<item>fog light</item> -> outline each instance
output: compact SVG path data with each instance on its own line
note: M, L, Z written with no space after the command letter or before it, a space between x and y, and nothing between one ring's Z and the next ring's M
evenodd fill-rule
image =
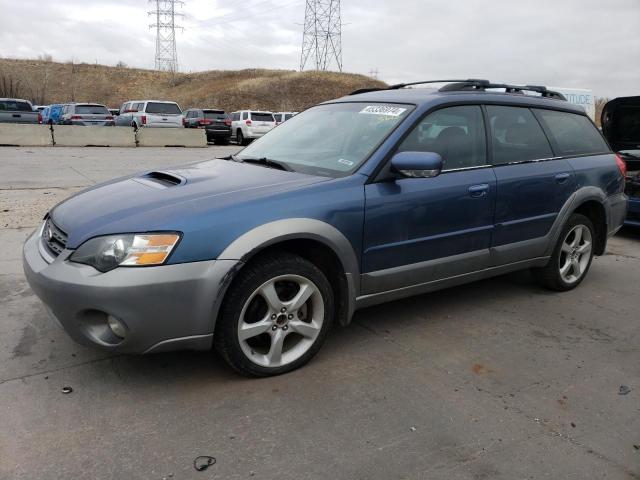
M126 329L123 323L115 317L109 314L107 318L107 323L113 334L122 339L124 339L126 335Z

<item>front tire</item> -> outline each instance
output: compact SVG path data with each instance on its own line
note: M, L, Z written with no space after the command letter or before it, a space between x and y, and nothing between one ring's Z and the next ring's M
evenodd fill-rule
M214 342L215 348L233 369L246 376L263 377L282 374L300 367L309 361L320 349L332 324L334 315L334 301L332 288L322 271L309 261L297 255L281 253L266 256L243 268L227 293L215 331Z
M573 214L565 224L552 255L547 265L543 267L532 269L532 273L538 282L546 288L556 291L568 291L578 286L584 279L590 267L593 257L593 244L595 237L595 230L592 222L586 216L579 214Z

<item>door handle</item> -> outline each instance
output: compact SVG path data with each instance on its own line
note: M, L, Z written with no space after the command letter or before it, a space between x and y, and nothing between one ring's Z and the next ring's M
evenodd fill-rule
M560 184L565 184L571 175L568 173L560 173L555 176L556 182Z
M489 185L487 184L478 184L480 185L476 185L470 186L468 190L471 197L473 198L477 198L486 197L487 193L489 189Z

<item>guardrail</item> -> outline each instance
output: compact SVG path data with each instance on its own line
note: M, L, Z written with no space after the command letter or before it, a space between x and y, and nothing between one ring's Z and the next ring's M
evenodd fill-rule
M198 129L169 128L143 128L135 131L130 127L112 127L55 125L51 126L43 125L0 123L0 146L67 146L80 147L89 146L124 147L207 147L207 142L204 130Z

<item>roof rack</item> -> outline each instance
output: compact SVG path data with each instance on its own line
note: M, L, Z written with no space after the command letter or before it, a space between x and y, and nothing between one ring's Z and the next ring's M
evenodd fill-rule
M506 93L519 94L523 94L528 91L538 93L543 97L561 100L566 100L565 96L558 92L547 89L545 86L529 85L512 85L508 84L492 83L488 80L482 79L467 79L465 80L432 80L398 84L392 85L386 88L376 88L362 89L354 91L349 95L355 95L372 91L391 90L395 90L417 85L440 83L448 84L438 90L442 92L461 91L485 91L488 89L504 89Z

